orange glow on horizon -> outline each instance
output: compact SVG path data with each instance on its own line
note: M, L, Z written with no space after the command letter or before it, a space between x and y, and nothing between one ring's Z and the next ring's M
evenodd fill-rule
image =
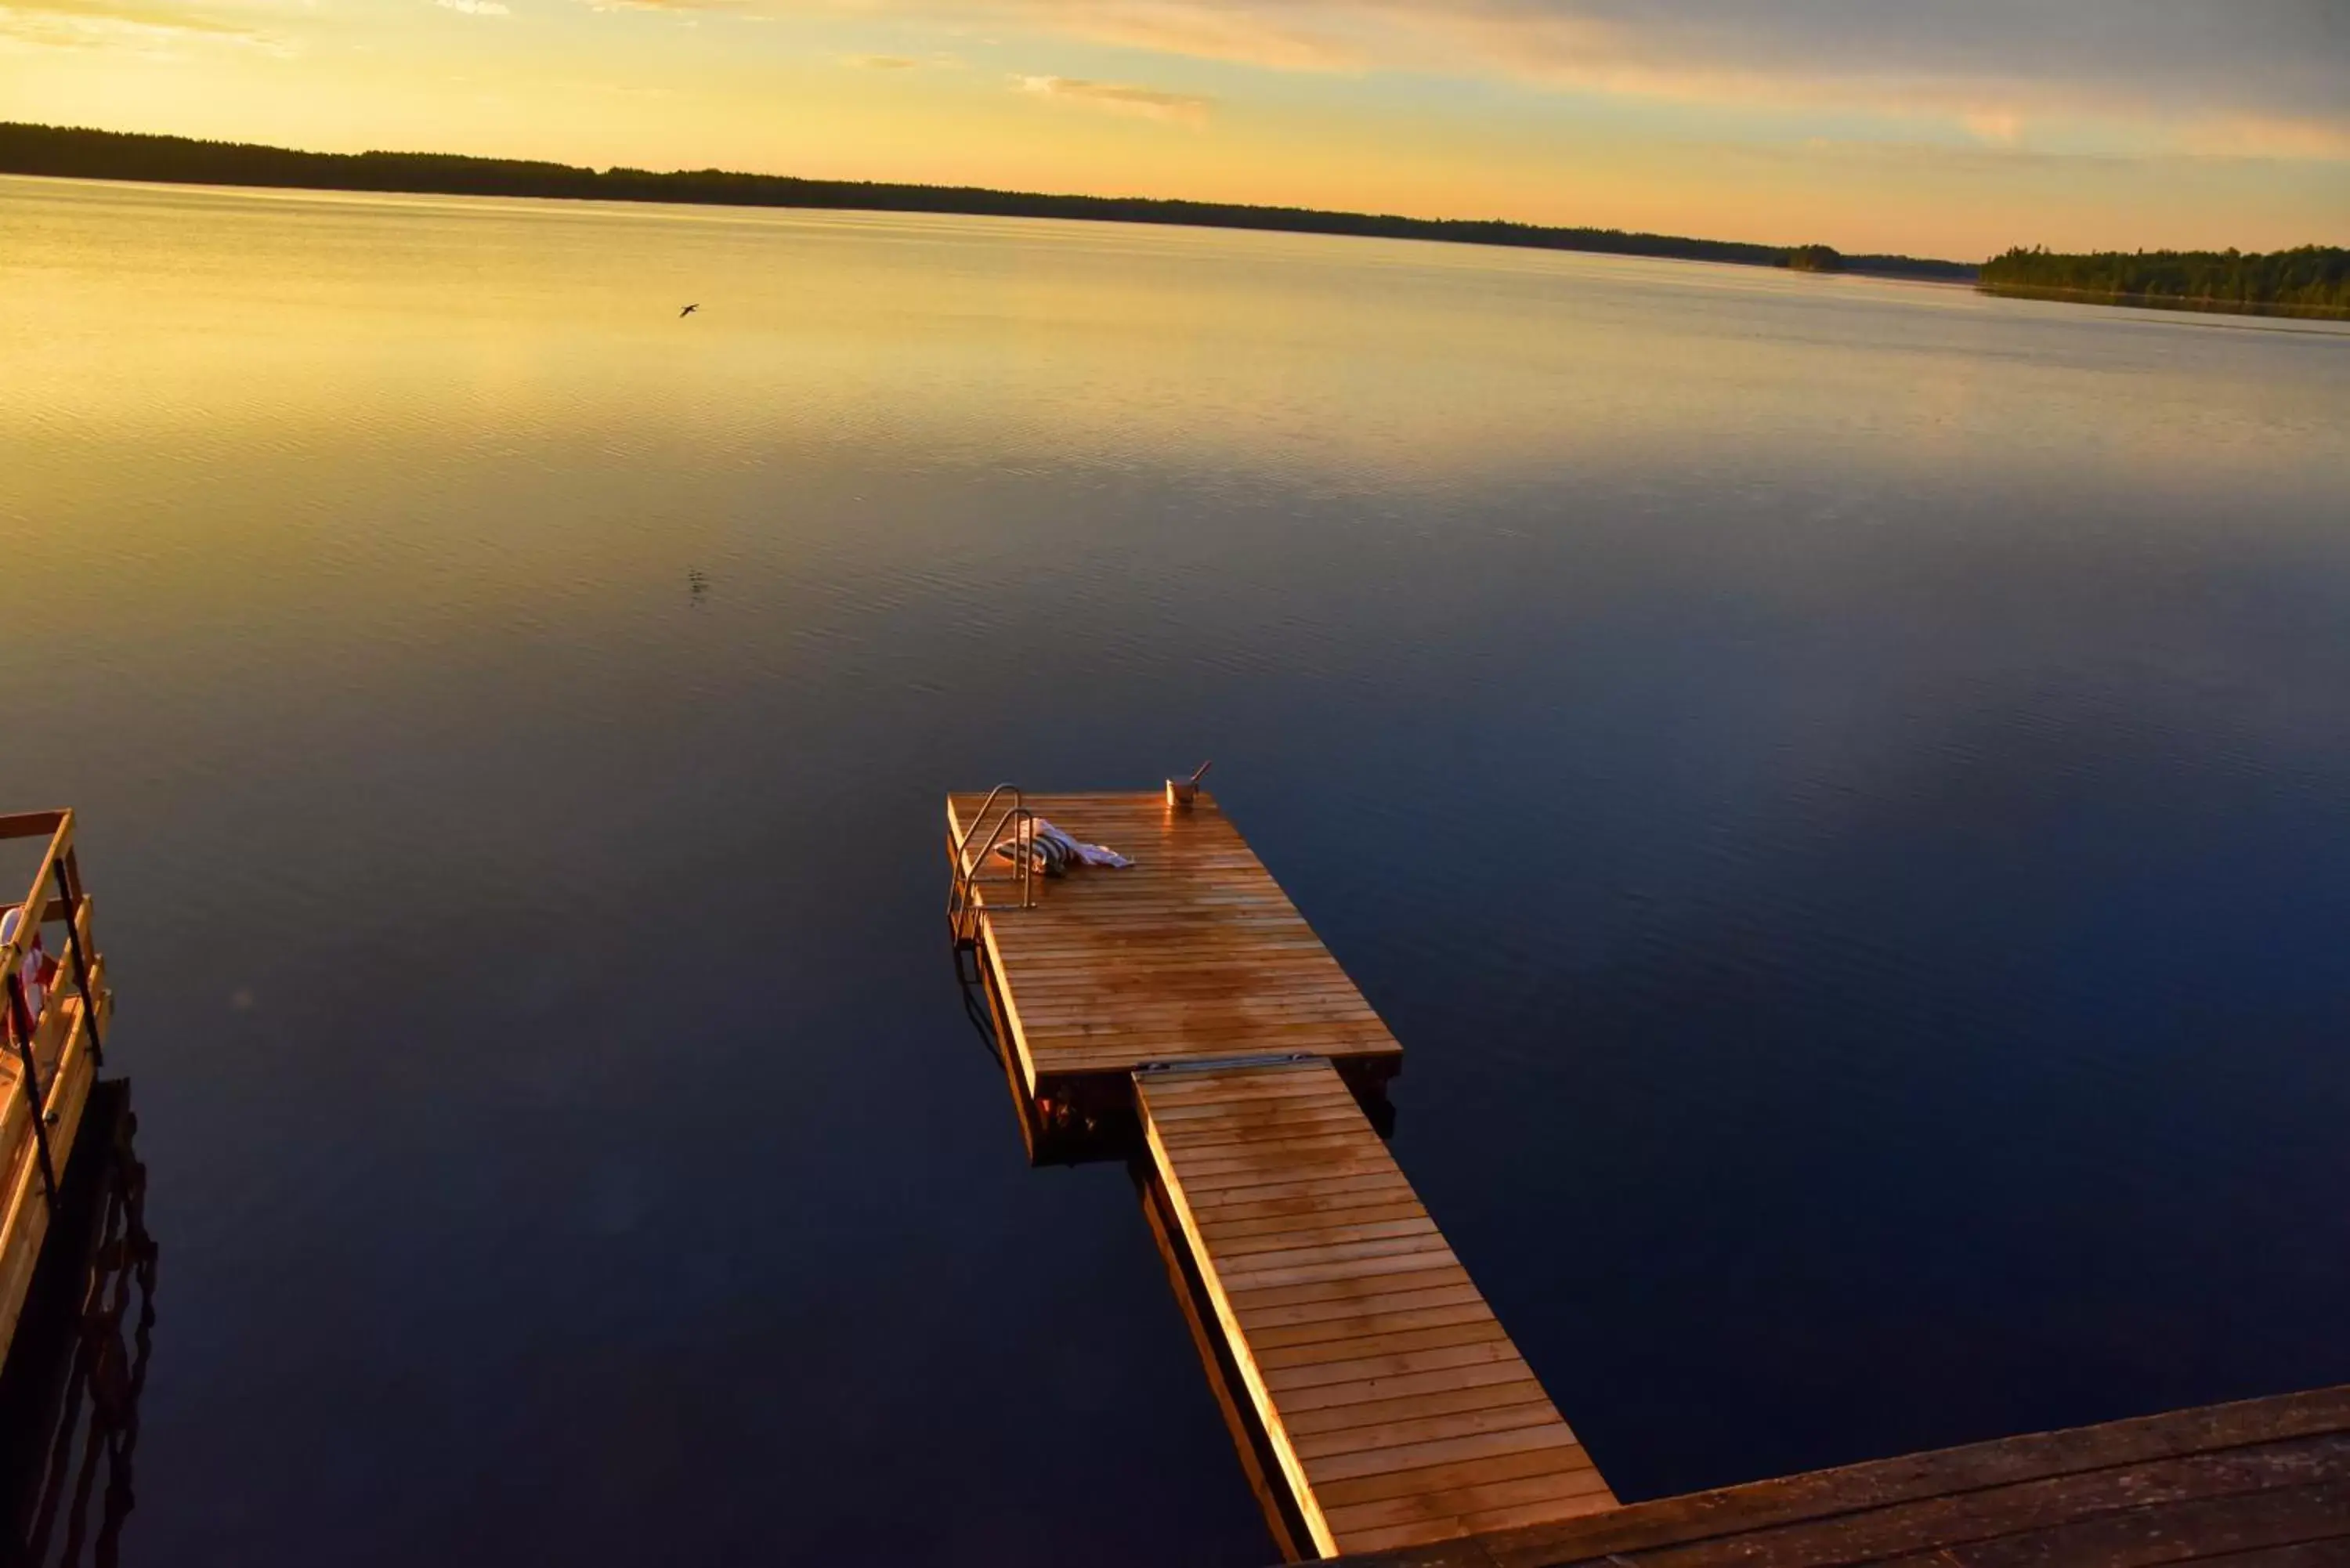
M71 0L72 11L0 10L0 118L256 141L326 151L432 151L660 169L683 167L1522 221L1973 259L2020 243L2074 249L2350 243L2350 133L2286 115L2250 114L2135 132L2142 146L2114 151L2115 124L2041 120L1960 98L1910 113L1864 98L1806 111L1797 84L1721 72L1614 69L1586 81L1418 74L1307 56L1297 39L1230 41L1313 69L1168 51L1153 56L1038 27L998 36L802 7L768 15L591 8L570 0L418 0L400 19L315 15L254 0L179 28L203 0Z

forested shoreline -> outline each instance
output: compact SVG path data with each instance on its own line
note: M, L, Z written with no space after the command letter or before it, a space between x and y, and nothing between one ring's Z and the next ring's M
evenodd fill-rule
M1979 286L1993 293L2179 308L2350 318L2350 250L2314 245L2272 253L2148 252L2062 254L2037 249L2016 248L1983 265Z
M804 179L709 170L663 172L621 168L600 171L553 162L402 152L324 153L185 138L0 122L0 173L263 187L1041 217L1411 239L1875 274L1965 283L1976 275L1972 265L1897 255L1841 255L1825 246L1786 247L1590 228L1553 227L1496 220L1448 220L1175 200L1034 193L968 187Z
M1029 192L975 187L809 179L707 170L663 172L619 167L601 171L556 162L413 152L327 153L179 137L0 122L0 173L258 187L1055 218L1393 238L1706 261L1829 274L1843 272L1976 284L1989 293L2060 300L2350 319L2350 250L2314 245L2266 254L2230 251L2064 254L2019 246L1982 265L1884 254L1844 254L1825 245L1779 246L1595 228L1546 226L1498 220L1443 220L1290 207Z

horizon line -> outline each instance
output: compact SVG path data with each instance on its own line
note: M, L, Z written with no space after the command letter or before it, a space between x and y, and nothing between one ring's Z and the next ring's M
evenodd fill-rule
M1727 264L1966 281L1982 264L1894 253L1847 253L1818 242L1782 244L1499 218L1450 218L1191 198L1058 192L892 180L815 178L708 167L663 171L427 151L380 149L331 153L265 143L0 119L0 172L234 187L626 201L657 203L937 213L980 216L1043 217L1402 239L1722 262ZM356 175L387 170L392 180L303 180L339 171ZM494 185L427 176L504 175ZM110 149L128 160L97 156Z

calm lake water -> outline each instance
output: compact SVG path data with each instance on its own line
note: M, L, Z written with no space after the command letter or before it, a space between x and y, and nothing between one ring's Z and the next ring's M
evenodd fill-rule
M1604 1471L1630 1497L2350 1376L2350 331L1986 299L1931 286L1437 245L1041 223L0 183L0 809L74 804L121 1001L111 1060L133 1077L162 1262L125 1561L145 1564L624 1561L1258 1564L1273 1555L1122 1170L1026 1170L1002 1080L961 1013L942 922L941 796L950 786L1140 787L1212 755L1220 797L1407 1046L1395 1150Z

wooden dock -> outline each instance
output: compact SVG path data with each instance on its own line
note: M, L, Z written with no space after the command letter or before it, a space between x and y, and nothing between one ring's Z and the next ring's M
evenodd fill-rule
M1401 1058L1395 1041L1209 796L1183 808L1155 794L949 799L956 940L972 951L1032 1158L1128 1157L1180 1300L1274 1538L1293 1558L1345 1555L1368 1568L2122 1568L2187 1562L2227 1568L2350 1568L2350 1388L2299 1394L1973 1446L1621 1507L1401 1174L1371 1119ZM1035 817L1137 858L1130 870L1087 869L1025 885L985 854L984 840ZM1073 1127L1101 1137L1056 1145Z
M1057 880L1039 880L1033 908L1018 908L1017 881L1007 862L969 865L984 853L983 794L952 794L948 803L949 849L974 877L980 955L1000 1007L1017 1090L1048 1130L1090 1116L1131 1114L1131 1072L1147 1063L1220 1055L1308 1052L1332 1061L1356 1087L1373 1094L1399 1067L1401 1047L1207 793L1186 810L1170 806L1160 793L1029 795L1024 806L1082 840L1107 845L1137 861L1126 871L1082 870Z
M43 847L15 931L0 950L0 1360L4 1360L39 1258L99 1061L112 999L91 928L92 907L81 881L70 811L0 815L0 841L40 840Z
M1609 1489L1519 1354L1331 1064L1310 1055L1291 1062L1228 1067L1204 1064L1142 1071L1136 1081L1148 1142L1250 1397L1315 1545L1323 1554L1376 1550L1584 1514L1616 1505Z
M1267 1514L1299 1521L1310 1552L1326 1556L1433 1542L1615 1508L1616 1499L1419 1202L1366 1112L1400 1066L1401 1048L1209 794L1182 806L1156 793L949 797L949 838L963 935L978 955L1031 1152L1074 1123L1127 1127L1179 1235L1207 1308L1196 1316L1240 1381L1229 1402L1246 1410L1243 1454L1261 1445L1283 1494ZM1027 880L989 849L1031 815L1133 857L1133 867Z
M1433 1548L1410 1548L1358 1558L1359 1568L2344 1568L2350 1563L2350 1386L2026 1435L1639 1503L1603 1515L1486 1534Z

